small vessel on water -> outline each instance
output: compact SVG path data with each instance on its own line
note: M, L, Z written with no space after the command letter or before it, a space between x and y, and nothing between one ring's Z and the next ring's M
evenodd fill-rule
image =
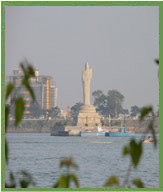
M127 129L125 125L123 125L123 126L120 130L120 132L114 132L110 131L105 133L105 136L114 136L112 137L117 136L134 136L135 134L135 132L127 131Z
M105 133L107 132L103 131L99 126L98 128L98 132L86 131L88 132L82 132L81 131L80 136L92 137L101 136L105 136Z
M150 139L150 140L147 139L142 142L147 143L154 142L154 139Z
M154 138L153 140L149 135L147 140L144 136L143 142L146 143L154 142Z
M125 125L125 113L124 115L124 119L123 126L121 127L119 132L114 132L110 131L105 133L105 136L111 136L116 137L119 136L117 137L122 136L134 136L135 134L135 132L131 131L127 131L127 129Z

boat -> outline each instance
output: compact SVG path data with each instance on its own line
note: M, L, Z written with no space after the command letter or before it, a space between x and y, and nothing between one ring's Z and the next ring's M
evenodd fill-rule
M98 131L96 132L89 131L85 132L81 132L80 135L80 136L91 137L101 136L105 136L105 133L107 132L103 131L100 127L98 127Z
M105 133L105 136L114 136L112 137L116 136L114 137L119 136L134 136L135 134L135 132L127 131L127 129L125 125L121 128L120 132L114 132L110 131Z
M125 119L125 113L124 115L124 120L123 125L120 130L119 132L114 132L110 131L105 133L105 136L111 136L116 137L119 136L117 137L121 136L119 137L124 136L134 136L135 134L135 132L131 131L127 131L127 129L125 125L126 124Z
M154 142L154 139L146 139L142 142L147 143Z
M145 144L146 143L154 142L154 138L153 140L149 135L147 140L144 136L144 139L142 140Z

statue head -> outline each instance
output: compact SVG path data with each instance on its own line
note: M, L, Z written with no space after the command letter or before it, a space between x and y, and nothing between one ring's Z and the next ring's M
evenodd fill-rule
M86 61L85 68L86 70L89 69L88 61L87 63Z

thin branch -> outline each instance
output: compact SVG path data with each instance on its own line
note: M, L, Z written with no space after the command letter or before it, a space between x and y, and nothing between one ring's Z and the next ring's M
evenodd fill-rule
M126 184L127 186L128 188L129 186L129 180L128 182L131 171L132 166L132 162L130 160L130 162L126 175L124 182L122 186L122 188L125 188Z

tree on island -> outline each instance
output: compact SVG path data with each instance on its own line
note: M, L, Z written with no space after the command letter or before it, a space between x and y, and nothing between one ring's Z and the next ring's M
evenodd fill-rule
M110 109L108 105L109 105L107 96L105 95L104 94L101 90L97 90L93 92L92 95L93 97L94 95L94 106L96 106L97 112L98 112L102 115L108 117L110 113Z
M141 111L141 108L135 105L133 106L131 106L131 111L130 109L131 113L131 116L135 116L134 117L138 115Z
M111 115L115 117L119 114L122 113L123 113L123 109L122 104L124 100L124 96L119 92L116 90L109 90L107 95L108 99L108 103L110 104L109 106L111 109Z
M71 117L73 117L74 119L78 119L77 118L80 108L83 104L81 102L77 102L76 104L71 107L70 113Z
M97 90L92 93L92 94L94 97L94 106L96 106L98 112L102 115L106 117L109 117L109 114L112 117L116 117L118 114L123 113L124 113L124 108L123 110L122 104L124 100L124 96L119 92L118 91L113 89L108 91L107 95L104 94L101 90Z
M48 112L48 116L49 116L56 119L57 118L58 118L61 112L60 108L57 106L56 107L52 107Z

